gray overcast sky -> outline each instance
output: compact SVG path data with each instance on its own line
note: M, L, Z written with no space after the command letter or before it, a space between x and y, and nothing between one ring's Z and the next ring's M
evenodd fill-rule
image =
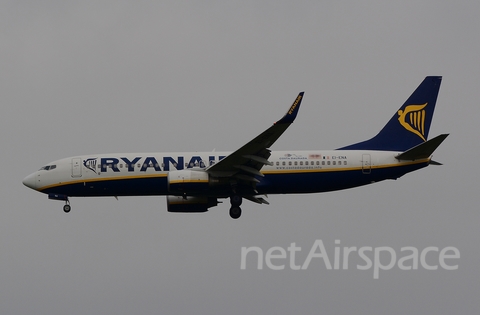
M365 1L2 1L0 5L0 123L3 173L0 177L0 314L189 314L290 314L295 313L420 314L477 313L479 308L480 271L478 170L474 158L480 155L478 142L480 51L480 1L417 1ZM69 156L107 152L137 152L233 150L250 140L283 115L299 91L307 91L295 124L274 144L273 150L332 149L369 138L381 129L426 75L444 76L430 135L452 133L433 156L445 166L427 168L395 180L340 192L310 195L269 196L269 207L244 202L242 219L230 220L227 202L202 215L167 214L165 197L125 198L72 198L72 213L64 215L61 204L21 185L24 177L50 161ZM458 271L435 270L401 271L397 266L374 281L371 270L329 270L317 259L305 270L256 270L254 260L248 260L246 270L240 270L241 247L258 246L266 251L273 246L287 247L294 242L303 250L296 255L300 264L317 239L321 239L330 255L338 239L342 246L390 246L400 253L400 247L455 246L461 253ZM434 263L434 253L426 259Z

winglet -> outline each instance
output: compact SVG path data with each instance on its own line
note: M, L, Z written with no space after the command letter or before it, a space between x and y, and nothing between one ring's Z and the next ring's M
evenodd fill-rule
M299 110L300 105L302 101L304 94L304 92L300 92L299 94L285 115L278 121L274 124L292 123L295 119Z

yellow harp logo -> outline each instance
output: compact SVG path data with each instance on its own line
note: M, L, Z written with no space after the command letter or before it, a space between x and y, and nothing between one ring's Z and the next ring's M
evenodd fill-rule
M399 116L398 119L401 125L407 130L417 135L424 141L426 141L425 136L424 138L425 132L425 122L426 112L424 108L426 107L428 103L421 105L412 105L406 106L404 110L399 110L398 113Z

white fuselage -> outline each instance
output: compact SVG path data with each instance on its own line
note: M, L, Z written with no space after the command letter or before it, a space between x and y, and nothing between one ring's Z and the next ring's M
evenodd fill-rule
M169 172L188 169L202 171L224 158L230 152L195 152L193 153L179 153L97 154L67 158L55 161L38 171L28 176L24 181L25 185L45 193L63 193L69 196L117 196L140 195L169 195L167 180ZM341 150L313 151L273 151L269 159L272 165L266 165L260 170L264 177L259 177L258 191L263 194L286 193L292 192L299 193L318 192L348 188L382 180L397 178L409 171L428 165L429 159L414 161L399 161L394 157L400 152L380 151L349 151ZM328 183L322 182L322 179L328 179ZM149 188L149 183L157 186Z

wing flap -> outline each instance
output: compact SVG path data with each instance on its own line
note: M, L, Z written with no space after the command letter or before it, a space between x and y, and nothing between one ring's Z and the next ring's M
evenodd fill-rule
M255 196L244 196L242 197L253 202L260 204L264 204L269 205L269 202L264 199L263 197Z
M242 157L255 161L264 165L273 165L273 163L268 161L268 160L262 157L254 155L245 155Z
M258 170L252 167L251 167L244 165L234 165L234 167L242 170L253 175L260 176L260 177L264 177L264 175Z

